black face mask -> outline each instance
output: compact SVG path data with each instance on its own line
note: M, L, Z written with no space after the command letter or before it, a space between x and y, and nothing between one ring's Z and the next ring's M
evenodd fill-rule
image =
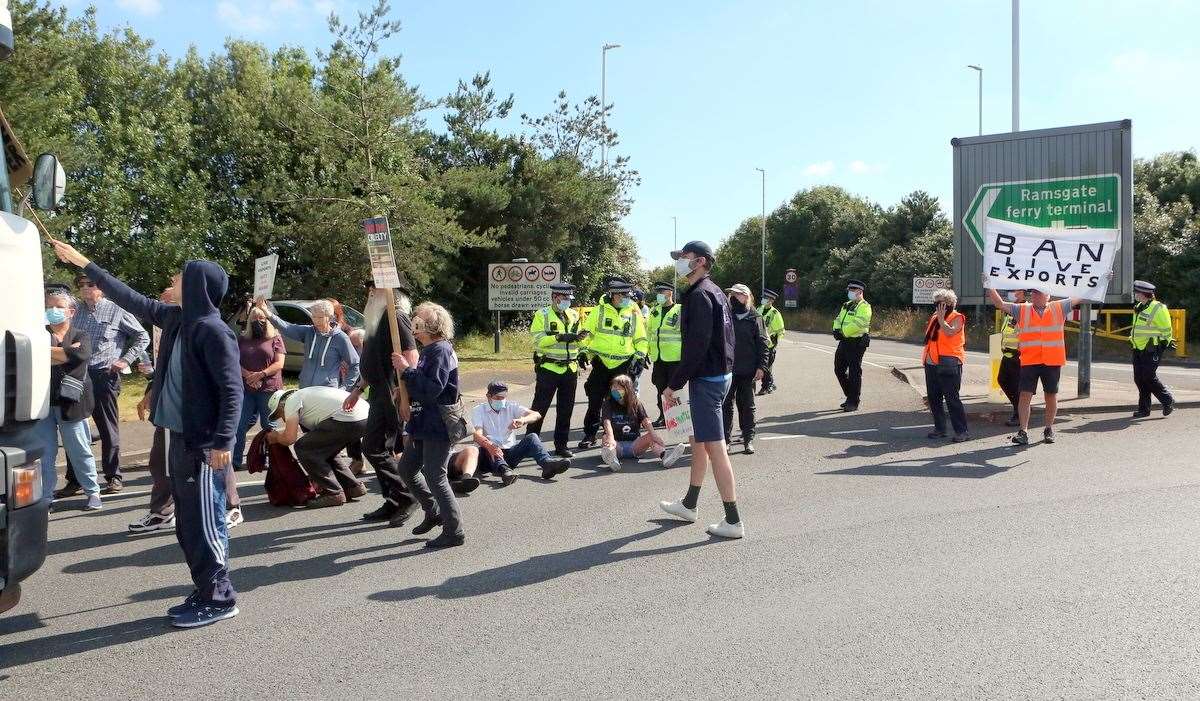
M252 336L256 339L262 339L266 337L267 333L267 325L265 321L261 320L251 322L251 328Z
M744 313L747 309L746 305L741 301L737 299L731 299L731 308L733 312L738 313Z

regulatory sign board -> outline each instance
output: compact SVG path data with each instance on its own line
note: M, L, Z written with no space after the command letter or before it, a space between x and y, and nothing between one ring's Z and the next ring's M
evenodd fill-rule
M1114 304L1131 300L1133 275L1131 122L1125 121L953 139L954 255L953 280L961 304L977 304L984 301L982 279L987 220L1045 229L1047 238L1077 234L1084 228L1119 230L1113 278L1104 301Z
M798 285L798 275L796 269L787 269L784 277L785 283L783 287L784 308L789 309L793 309L798 307L799 288Z
M561 265L557 263L500 263L487 265L489 311L533 311L550 305L551 301L550 285L561 280Z
M402 286L395 263L395 259L389 225L386 216L381 215L361 221L366 238L372 276L375 287L381 289L394 289Z
M271 299L273 295L273 291L278 263L278 255L272 254L265 256L255 259L254 291L254 298Z
M952 282L950 278L946 277L913 277L912 304L918 304L929 305L933 304L933 293L940 289L952 289Z

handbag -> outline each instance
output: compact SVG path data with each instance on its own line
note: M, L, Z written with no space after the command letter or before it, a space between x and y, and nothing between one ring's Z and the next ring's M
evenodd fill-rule
M470 425L466 417L465 408L460 397L454 404L438 404L438 409L447 433L448 439L451 444L456 443L472 433Z

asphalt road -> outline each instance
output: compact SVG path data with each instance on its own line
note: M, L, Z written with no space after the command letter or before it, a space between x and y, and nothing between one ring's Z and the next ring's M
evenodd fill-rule
M161 614L191 589L173 536L130 537L123 526L145 509L145 472L97 515L82 514L69 500L53 516L47 565L27 583L24 601L0 621L0 698L272 698L539 697L562 698L897 697L1196 697L1200 692L1200 558L1200 482L1192 433L1200 429L1200 409L1133 423L1121 413L1073 414L1058 426L1059 443L1012 448L998 426L976 426L968 444L929 443L923 404L880 357L868 356L863 412L837 413L840 399L821 340L800 338L782 348L777 368L782 390L761 402L759 454L734 456L746 540L715 541L698 526L664 519L655 502L683 495L688 470L643 463L616 474L599 471L594 452L554 484L527 477L503 491L486 485L464 500L468 545L430 554L418 538L357 520L376 500L313 512L271 508L257 485L243 487L248 523L234 531L231 547L242 615L207 629L179 632L166 625ZM701 495L702 523L720 520L720 502L710 480ZM881 355L895 352L881 342L871 347Z

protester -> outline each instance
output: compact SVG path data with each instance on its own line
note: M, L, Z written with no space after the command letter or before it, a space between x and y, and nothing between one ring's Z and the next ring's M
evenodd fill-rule
M1134 318L1130 333L1134 379L1138 392L1138 406L1133 418L1144 418L1151 415L1152 396L1158 399L1162 408L1163 416L1168 416L1173 412L1175 401L1168 389L1157 376L1158 367L1165 352L1175 345L1172 322L1169 308L1155 298L1156 286L1141 280L1134 282L1134 293L1135 299Z
M553 438L556 455L565 458L574 457L568 447L571 419L575 405L579 367L578 359L583 338L579 313L570 307L574 297L575 287L569 283L557 282L550 285L551 305L535 312L529 329L536 347L534 359L535 371L535 385L532 409L540 417L527 425L527 433L541 433L542 419L554 399L556 415Z
M149 336L133 315L108 299L87 274L79 273L74 279L80 297L84 303L78 307L71 326L81 330L89 337L92 351L88 372L93 386L93 399L92 418L100 435L101 451L101 464L106 482L103 494L115 494L123 489L123 478L120 467L120 441L118 399L121 389L121 373L126 372L149 343Z
M118 304L163 329L152 393L151 420L166 430L166 454L176 510L176 533L190 569L195 589L183 602L167 610L173 626L185 628L204 626L238 615L236 593L228 573L228 532L224 519L215 518L225 510L224 477L219 473L230 468L232 448L241 411L242 385L239 374L237 345L233 332L220 318L219 307L228 287L228 276L218 264L208 261L188 261L174 283L183 305L170 305L154 301L134 291L64 242L52 242L61 261L80 267L94 283Z
M762 292L762 303L758 310L767 332L769 353L767 367L761 382L761 387L757 395L762 396L776 391L777 387L774 381L773 368L777 353L779 344L785 332L785 328L782 315L774 305L778 294L772 290L764 288Z
M722 403L730 385L734 358L734 336L728 300L709 276L716 259L712 248L704 242L694 240L672 254L677 275L686 277L689 286L682 296L681 322L683 341L681 360L663 396L664 406L675 404L674 394L686 384L689 388L689 406L693 427L691 442L693 461L686 495L677 502L661 501L660 506L666 512L690 522L696 522L698 498L710 464L724 507L725 517L720 523L708 525L709 534L730 538L744 537L744 526L737 511L735 478L725 447L722 408Z
M610 385L610 395L606 398L601 412L603 431L601 446L601 460L614 472L620 471L622 458L638 458L648 453L657 456L665 467L672 467L682 455L685 445L680 443L666 450L665 442L656 432L641 401L638 397L634 383L627 375L614 377Z
M764 323L754 305L753 295L747 286L739 283L728 289L730 308L733 318L735 345L732 384L724 399L722 410L725 444L729 447L731 442L734 405L736 401L744 454L755 454L753 442L756 424L755 385L764 378L769 362L769 344Z
M480 459L483 469L495 473L506 487L516 480L514 470L523 459L532 458L541 469L542 478L548 480L566 471L571 465L570 458L556 458L550 455L543 445L538 433L528 432L518 441L516 437L517 430L541 420L541 414L508 399L508 386L502 382L494 380L487 387L486 402L475 407L473 411L474 439L480 450Z
M1004 424L1012 428L1020 425L1018 408L1020 397L1020 358L1019 339L1015 317L1005 312L1001 327L1001 340L1002 356L997 375L997 382L1012 406L1012 415ZM1023 305L1026 300L1025 290L1015 290L1009 293L1010 297L1008 301Z
M428 549L463 545L465 538L459 506L449 485L447 465L452 444L458 440L458 426L448 426L442 415L457 412L465 430L465 417L461 417L461 406L457 356L450 342L454 335L454 323L449 313L439 305L427 302L415 308L413 318L413 332L421 346L418 363L412 366L401 352L393 352L390 359L415 404L411 419L407 427L409 437L399 463L400 474L409 492L421 506L426 517L412 532L419 536L441 525L442 533L425 544Z
M243 405L232 458L234 470L241 470L244 458L246 435L257 417L261 430L266 430L271 422L271 412L268 405L273 395L283 387L282 372L286 356L285 346L282 338L260 307L248 308L244 326L238 340L239 357L243 387Z
M865 285L860 280L849 280L847 286L847 302L843 303L833 325L833 336L838 342L834 357L835 374L846 400L839 406L846 412L857 411L861 400L862 372L862 359L871 342L869 333L872 316L872 306L864 299Z
M348 336L356 329L347 321L343 305L335 298L325 298L325 301L331 305L332 309L332 325L339 329Z
M144 533L175 528L174 504L171 481L166 468L166 440L164 428L155 425L148 460L148 466L152 482L150 500L150 507L148 513L128 525L128 530L133 533ZM145 421L149 417L152 398L154 367L152 362L146 362L145 367L139 366L139 371L148 376L148 382L142 398L137 406L138 420ZM177 280L173 280L172 285L164 289L160 294L159 301L165 304L175 304L177 298L175 288ZM156 342L156 351L160 352L162 346Z
M61 435L63 450L70 459L71 469L75 472L77 481L86 495L85 511L99 510L102 506L95 459L93 455L87 419L92 410L93 399L89 366L91 348L89 336L71 323L78 305L65 286L47 287L45 298L45 315L51 343L49 353L51 366L49 408L48 415L37 424L38 437L43 448L41 465L43 498L54 496L57 479L56 459Z
M476 475L480 452L478 446L459 444L453 448L448 466L448 473L452 490L457 495L465 495L471 493L480 486L481 482Z
M359 374L359 357L347 335L333 324L334 308L328 300L318 300L309 307L313 325L289 324L272 312L263 298L255 302L257 307L265 312L268 319L284 337L304 343L304 357L299 377L299 387L324 386L349 390L357 382ZM342 371L343 363L347 368L344 379Z
M318 489L318 494L305 505L310 509L337 506L367 494L366 488L354 475L347 464L339 460L339 455L347 445L362 438L367 428L368 408L357 404L349 411L342 408L349 394L337 388L319 386L292 390L276 390L267 402L271 422L283 422L283 430L273 430L267 439L270 444L293 446L297 458Z
M585 336L585 355L591 367L584 389L588 399L588 405L583 424L583 438L578 446L581 450L594 447L600 426L600 409L608 394L612 378L621 375L637 376L648 362L648 342L644 318L631 298L633 290L631 283L619 277L609 277L606 285L607 293L601 296L597 306L591 311L583 325Z
M928 402L934 423L934 430L928 434L929 439L946 438L946 409L948 407L951 425L954 431L953 442L958 443L967 439L968 424L965 410L960 393L965 355L966 317L956 310L957 296L952 290L940 289L934 293L935 312L931 315L926 328L923 361Z
M392 365L393 348L387 315L386 290L376 290L372 281L365 283L368 297L364 312L367 336L364 342L360 378L342 407L350 412L365 393L369 405L366 432L361 444L363 454L374 470L384 501L380 507L364 515L363 520L387 520L392 528L402 525L409 515L413 502L401 478L396 454L401 452L404 423L400 411L409 412L408 406L398 407L392 393L398 385L398 377ZM396 322L401 351L410 366L418 362L417 345L411 327L407 281L402 278L403 286L392 293L396 296Z
M671 283L659 283L655 285L656 297L656 305L651 311L648 323L649 358L652 363L651 381L656 390L656 403L659 417L652 423L655 428L663 428L666 424L662 396L680 359L681 349L681 337L679 323L681 307L675 303L674 289Z

